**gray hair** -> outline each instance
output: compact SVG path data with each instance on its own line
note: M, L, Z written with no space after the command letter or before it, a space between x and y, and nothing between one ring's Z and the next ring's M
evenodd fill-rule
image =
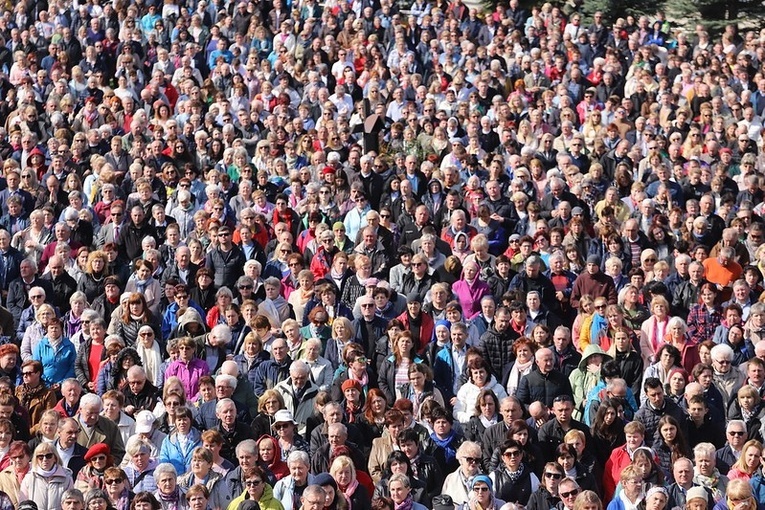
M224 341L225 345L231 342L232 336L231 328L226 324L218 324L211 329L211 335L213 335L218 339Z
M178 474L176 469L171 463L167 462L163 462L156 466L153 476L156 479L160 478L163 474L170 474L177 479Z
M258 449L257 442L252 439L248 439L241 442L236 446L235 452L237 456L243 453L249 453L256 456Z
M237 382L238 384L237 378L233 376L228 374L220 374L215 377L216 384L221 383L226 383L231 386L232 386L234 390L237 388ZM218 410L216 404L216 413ZM225 400L231 400L229 399L222 399Z
M230 404L235 406L235 404L233 400L229 398L225 398L220 400L216 403L216 404L215 408L216 414L220 412L224 406L228 405Z
M694 457L708 457L714 460L715 458L716 449L714 445L707 442L696 444L696 446L693 449Z
M287 459L287 463L288 465L292 463L297 462L302 463L307 466L310 466L310 460L309 455L304 451L300 450L296 450L291 452Z
M80 409L83 409L87 407L99 407L99 413L102 408L102 400L100 396L96 394L92 393L87 393L81 397L80 402Z
M300 374L298 373L306 374L310 373L310 367L304 361L300 360L295 360L291 365L289 369L290 374L294 372Z
M734 354L733 350L729 345L725 344L718 344L711 349L710 354L713 360L718 360L722 358L729 361L733 359Z
M401 473L397 473L392 475L389 479L388 486L394 482L399 482L403 484L407 488L411 488L411 483L409 477Z

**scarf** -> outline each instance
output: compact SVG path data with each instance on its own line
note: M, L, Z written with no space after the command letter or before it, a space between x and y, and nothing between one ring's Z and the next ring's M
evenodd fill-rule
M512 484L514 484L518 481L521 476L525 471L525 467L524 463L521 463L518 468L518 470L513 472L506 468L505 470L509 479Z
M363 388L367 387L368 383L368 374L366 370L364 372L360 379L356 379L352 371L349 368L348 373L348 379L358 381L362 387Z
M136 292L143 294L147 293L146 292L146 288L147 288L149 284L149 280L143 280L137 279L135 281L134 280L136 288Z
M525 336L526 324L527 323L519 324L518 324L513 320L512 319L510 324L513 330L521 336Z
M445 463L448 464L452 461L456 459L456 449L450 444L456 435L455 431L451 430L448 436L444 439L440 439L435 433L435 432L430 435L431 439L435 442L437 446L443 449L445 454Z
M697 468L694 468L694 475L693 482L711 491L715 502L719 502L724 496L718 487L718 484L720 480L720 474L717 468L715 468L713 475L709 476L703 475L699 473Z
M395 504L394 506L394 510L412 510L413 506L413 498L411 494L411 492L404 501L399 504Z
M162 505L165 510L179 510L183 507L180 502L180 489L177 485L173 492L169 494L164 494L159 490L155 493L159 498Z
M29 408L33 400L40 397L41 394L47 390L42 382L35 388L30 388L27 384L23 384L17 389L20 390L20 402L23 407Z
M46 478L51 476L54 475L58 468L59 467L55 464L53 468L49 470L45 470L38 466L34 468L34 472Z
M494 425L498 422L497 417L496 415L490 419L481 414L480 416L479 414L479 419L482 424L484 428L488 428L493 425Z
M354 479L346 488L340 488L348 504L348 510L352 510L352 501L351 499L356 489L359 485L358 481Z
M642 495L638 497L634 503L628 499L624 490L622 490L619 495L619 499L623 504L624 510L637 510L637 509L643 498Z
M82 317L75 317L71 314L69 314L69 317L65 325L65 335L70 338L76 334L81 329L82 321Z
M162 359L157 341L155 341L151 347L147 349L140 341L136 345L136 349L139 356L143 362L148 381L156 386L162 376L162 368L161 370Z

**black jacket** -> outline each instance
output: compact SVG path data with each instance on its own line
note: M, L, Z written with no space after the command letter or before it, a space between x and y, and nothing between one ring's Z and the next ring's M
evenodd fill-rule
M504 501L527 506L532 494L531 474L532 474L530 467L523 464L523 470L518 478L514 482L510 477L506 467L504 465L493 472L495 477L494 492L496 497Z
M77 291L78 285L76 281L68 272L64 271L58 278L54 278L51 272L41 278L46 281L52 289L52 294L48 295L46 301L59 309L62 314L68 312L70 308L69 298Z
M258 439L253 436L250 426L244 422L236 421L233 431L226 431L220 422L212 429L219 432L223 437L223 444L220 453L221 456L235 465L238 465L238 460L235 451L237 445L243 441L249 439Z
M530 373L522 378L519 385L516 396L526 407L537 401L544 403L547 407L551 408L553 403L554 398L560 395L572 395L572 391L570 383L567 377L561 372L554 370L545 375L535 366Z
M225 287L232 289L236 286L236 282L239 277L243 275L243 268L246 260L240 248L234 245L229 252L225 252L219 248L213 250L208 253L206 259L206 267L212 270L214 275L214 284L216 288Z

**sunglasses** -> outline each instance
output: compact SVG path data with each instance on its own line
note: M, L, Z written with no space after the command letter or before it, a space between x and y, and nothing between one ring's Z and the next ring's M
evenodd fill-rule
M479 463L481 459L480 458L470 457L464 457L464 460L468 463Z
M46 460L50 460L54 458L54 454L52 453L47 453L43 454L36 455L37 461Z
M263 483L263 481L261 480L248 480L250 481L246 481L245 484L248 487L256 487Z
M558 473L555 473L545 472L544 475L547 478L556 479L561 479L562 477L562 475Z
M569 499L567 498L573 497L579 494L579 491L577 490L573 490L568 492L562 493L560 493L560 497L564 499Z
M104 461L106 460L106 456L104 455L99 455L92 457L92 460L95 461Z
M119 479L105 479L104 482L105 484L110 485L118 484L122 482L123 481L120 477Z

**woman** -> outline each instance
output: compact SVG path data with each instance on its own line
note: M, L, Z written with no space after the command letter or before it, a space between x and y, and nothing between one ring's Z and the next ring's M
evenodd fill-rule
M208 364L203 360L196 357L196 344L194 340L188 336L179 340L178 345L180 356L177 360L172 362L167 368L165 372L165 379L176 376L180 379L189 400L193 400L197 398L199 389L199 379L203 376L208 375L210 370Z
M265 279L264 286L266 299L258 305L258 314L264 315L269 319L272 329L276 330L280 329L284 321L290 318L296 319L292 306L287 301L282 294L282 284L279 278L271 276Z
M222 487L221 483L223 476L212 470L213 462L213 454L211 450L203 447L198 447L193 450L189 470L188 472L178 478L178 484L182 491L187 493L191 487L202 485L209 491L208 496L214 503L221 503L217 500L223 496L220 494Z
M99 510L116 510L114 506L112 505L108 495L103 489L91 489L84 492L85 503L85 508L91 509L91 508Z
M617 400L606 399L601 402L594 419L591 428L591 432L594 449L593 453L600 465L604 465L615 448L625 443L623 408L623 404Z
M127 347L120 350L114 358L110 371L102 370L99 376L99 380L97 383L97 391L104 390L104 391L113 390L123 391L127 389L128 385L127 380L127 375L129 368L135 365L140 366L141 361L135 349Z
M32 303L32 311L35 319L30 325L23 325L24 330L21 330L22 324L20 328L22 338L21 345L21 357L22 361L27 361L31 360L38 344L46 336L48 322L56 318L55 310L49 303L35 303L36 297Z
M103 251L97 250L89 253L84 273L78 283L78 290L84 292L88 302L93 302L95 298L104 293L105 279L109 275L108 266L109 263L107 254Z
M54 239L52 230L45 226L44 219L44 212L40 209L36 209L30 213L30 226L13 235L11 245L25 255L25 257L31 258L39 265L44 249L47 245L51 243ZM34 173L31 169L22 172L22 189L31 192L37 192L37 186L30 189L25 189L31 179L36 179Z
M527 510L548 510L554 507L560 502L560 498L558 494L558 486L564 475L563 467L553 462L549 462L544 466L543 473L543 477L538 488L531 496L526 507Z
M463 265L463 271L462 278L455 283L452 287L452 291L462 306L463 312L468 321L481 312L481 307L480 302L482 297L491 293L489 285L479 277L480 267L477 262L468 260Z
M282 504L274 497L272 488L267 482L265 472L259 467L254 465L249 472L245 474L244 487L244 491L228 505L227 510L238 510L244 501L251 500L256 501L260 510L284 510Z
M190 409L186 407L180 407L176 409L174 422L175 426L175 430L162 441L159 458L159 462L171 464L179 475L183 475L186 471L192 459L192 455L193 451L196 447L201 446L201 438L198 430L192 427L192 414Z
M607 354L603 351L599 345L593 344L588 344L584 350L582 358L577 367L571 374L569 378L574 398L575 405L574 418L578 420L580 419L585 408L586 400L592 389L601 382L601 368L603 363L610 360Z
M268 484L272 486L279 480L289 475L289 469L286 462L282 459L281 448L278 441L270 435L266 434L259 438L257 442L258 448L257 463L263 470L266 475ZM274 426L275 430L277 426L282 429L283 422L275 421Z
M519 443L512 439L508 439L501 445L502 459L502 464L489 475L494 487L497 497L505 501L527 506L532 494L541 486L538 478L524 462L523 449Z
M239 354L234 355L234 360L239 368L239 373L250 381L251 385L255 380L255 375L258 368L262 363L270 358L270 353L262 348L262 343L256 332L252 331L245 336L245 337Z
M370 388L367 393L359 424L363 431L363 436L369 438L371 444L371 440L382 436L385 425L385 414L388 409L388 403L384 393L380 390L376 388Z
M531 372L534 366L534 354L537 349L537 345L530 339L526 337L520 337L513 342L512 349L515 356L515 361L510 365L506 375L505 386L508 395L513 396L516 394L521 378Z
M53 443L57 440L58 422L61 416L56 409L48 409L42 413L38 426L38 430L31 441L29 441L30 448L34 449L38 445L43 442ZM7 468L7 464L1 468L3 469Z
M131 347L135 346L138 340L138 332L142 325L150 325L158 338L161 334L161 328L159 322L154 315L149 309L145 298L142 293L135 292L130 294L120 316L113 319L109 327L110 331L122 338L126 346Z
M134 493L130 489L125 472L120 467L112 467L105 470L104 478L105 490L112 506L117 510L129 510Z
M656 437L652 448L658 459L659 466L670 483L675 481L673 477L673 467L676 460L690 457L690 450L688 447L679 423L672 416L666 415L660 418L657 427ZM758 466L759 464L759 453L758 455Z
M723 319L723 314L722 307L717 304L718 291L714 284L710 283L704 283L699 290L699 303L692 306L688 313L687 326L690 343L697 345L707 339L713 338L716 329L721 323Z
M751 486L744 480L731 480L727 486L727 490L724 493L724 498L721 498L714 507L714 510L757 510L759 507L758 501L754 498Z
M159 387L163 379L162 368L162 361L161 347L151 326L145 325L139 329L138 336L139 340L135 347L145 371L148 381L155 386Z
M61 498L64 492L73 487L73 482L70 471L63 466L53 444L41 443L34 451L31 470L26 474L21 482L19 490L19 500L33 500L39 508L61 508Z
M637 508L644 498L643 487L643 479L638 469L635 465L629 465L620 473L620 484L622 489L609 504L607 510L624 510Z
M407 331L403 331L397 337L395 343L392 347L392 354L385 359L380 368L378 383L381 391L385 394L389 404L393 404L396 400L403 397L403 388L409 382L408 374L409 366L413 363L423 363L422 359L416 354L411 332Z
M125 406L125 395L120 391L110 390L102 395L103 406L102 415L110 420L117 425L124 444L126 444L128 440L135 433L135 420L126 414L123 410Z
M285 407L284 401L282 395L273 389L265 390L263 395L258 400L258 413L255 417L252 423L253 432L258 438L265 434L269 434L272 429L276 413Z
M327 342L323 357L336 369L341 365L341 361L340 357L347 345L353 342L354 334L355 330L350 320L344 317L337 317L333 322L331 328L332 336ZM315 312L322 313L326 318L326 313L323 306L319 305L309 312L309 319Z
M681 356L679 351L673 345L665 344L661 346L656 354L657 361L646 369L644 376L644 380L650 377L654 377L659 379L663 385L667 383L669 378L669 373L672 368L680 367ZM644 402L647 400L644 390L641 394L641 401Z
M587 469L587 468L578 461L579 454L576 448L569 444L559 444L555 451L556 462L561 466L565 477L569 477L575 480L583 490L592 490L597 491L598 487L595 478Z
M84 458L87 463L79 472L75 481L75 487L84 492L93 489L105 489L104 479L106 469L113 467L114 461L111 455L109 446L104 443L98 443L89 448Z
M161 510L170 510L183 508L185 498L177 482L177 474L172 464L168 463L161 463L154 469L154 478L157 485L157 489L153 494L160 503Z
M157 428L166 435L171 433L175 428L175 418L177 409L186 406L186 401L183 388L178 378L172 378L167 381L163 389L162 401L165 411L164 415L157 421ZM173 389L170 383L177 383L180 389Z
M691 373L696 364L700 363L700 358L698 352L698 346L687 337L687 327L685 322L679 317L673 317L669 320L667 336L665 338L666 343L678 349L681 357L680 362L680 367L684 368L687 373Z
M411 463L410 459L404 453L399 450L395 450L388 455L381 480L375 484L375 486L373 498L390 497L390 482L393 476L400 474L410 478L410 491L415 502L424 502L427 498L425 484L413 477Z
M390 496L394 504L394 509L426 510L425 506L415 501L412 491L412 485L408 476L401 473L396 473L391 476L388 485ZM354 507L351 504L351 509Z
M83 332L89 333L78 348L77 357L75 363L75 376L82 387L86 388L90 391L95 391L99 368L106 358L106 352L104 344L106 333L106 325L103 319L98 316L87 321L83 325Z
M80 344L74 344L73 338L79 338L83 323L83 313L88 306L88 301L84 293L77 291L69 298L70 309L62 318L64 329L64 336L71 340L77 349Z
M664 344L669 325L669 304L666 298L660 295L652 299L650 308L652 315L641 325L640 332L640 340L641 354L645 366L647 367L656 362L659 349Z
M310 338L303 343L301 359L306 362L311 370L312 379L319 389L319 391L329 391L331 387L334 373L333 368L329 360L320 355L322 346L321 340L314 338Z
M759 472L761 465L761 459L763 447L759 441L755 440L749 440L744 444L739 458L731 468L727 475L729 480L733 480L740 479L748 482L753 476Z
M154 265L148 260L141 259L135 262L134 272L128 280L125 290L128 293L137 293L143 296L145 305L152 314L156 315L159 311L160 301L162 294L162 290L159 280L153 277L155 269Z
M356 474L356 469L350 457L342 455L333 460L329 470L330 474L337 484L338 490L343 496L348 504L348 510L368 508L371 502L371 498L367 490L363 485L359 484Z
M420 363L416 363L409 366L408 372L409 382L402 389L403 398L405 398L413 403L413 412L415 419L419 419L420 415L419 411L422 404L429 399L433 399L438 402L441 406L445 405L441 392L433 385L433 372L427 365Z
M612 344L607 354L617 363L620 369L620 375L632 390L634 395L639 393L644 370L642 357L638 351L634 347L636 337L634 331L626 326L616 327L611 334ZM588 419L586 414L585 420Z
M689 379L688 373L682 368L676 367L670 370L665 387L665 396L680 406L684 403L684 394L687 383Z
M8 454L11 461L10 465L0 472L0 490L9 496L14 505L17 505L19 501L19 492L22 480L29 472L31 468L31 464L32 452L29 446L24 441L15 441L11 443Z
M467 367L468 376L468 382L459 388L456 401L453 412L455 419L464 424L469 422L475 411L475 404L481 391L485 389L492 390L500 401L508 395L504 389L490 373L490 369L488 363L482 359L476 359L469 363Z

